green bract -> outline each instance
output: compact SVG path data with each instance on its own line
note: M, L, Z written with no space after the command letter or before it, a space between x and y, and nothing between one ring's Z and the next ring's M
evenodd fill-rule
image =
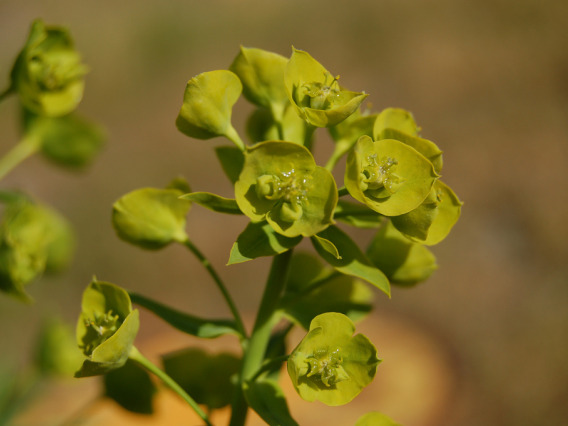
M232 64L230 68L239 78L243 85L243 94L249 101L261 107L267 108L271 111L274 118L280 121L288 103L288 99L284 85L284 73L288 59L280 55L262 49L241 47L241 51Z
M254 222L267 220L276 232L288 237L302 236L311 236L321 231L333 223L332 215L338 199L336 184L330 172L316 165L313 156L305 147L290 142L274 141L266 141L248 149L245 155L245 164L235 187L236 200L242 212Z
M405 214L392 218L392 222L395 227L406 236L412 240L418 242L428 245L435 245L442 241L448 234L460 216L462 203L451 189L441 181L436 181L431 192L423 203L415 209Z
M190 202L180 198L184 192L178 189L143 188L130 192L119 199L113 206L112 222L118 236L122 239L130 243L146 249L159 249L174 241L183 242L187 240L187 235L185 230L186 216L190 206Z
M419 206L429 194L434 183L438 177L431 162L416 150L402 142L392 139L384 139L373 142L369 136L362 136L348 156L345 177L345 185L350 194L356 199L377 212L386 216L397 216L408 212Z
M367 251L367 256L380 270L384 272L392 284L411 285L424 281L437 269L436 258L427 248L420 244L411 241L396 230L390 220L386 225L379 230L373 239Z
M78 346L87 358L84 362L82 367L75 375L81 377L102 374L110 370L119 368L125 364L130 354L139 326L139 315L137 309L133 310L129 296L127 292L114 284L98 281L94 279L83 293L82 310L78 321L76 334Z
M400 424L395 422L384 414L377 412L369 412L359 418L355 424L355 426L401 426Z
M399 131L411 136L418 136L420 129L417 125L412 114L408 111L398 108L386 108L378 115L375 122L373 131L375 140L384 129L391 129Z
M208 139L219 136L224 136L237 144L243 150L244 146L231 123L232 108L242 92L242 85L239 79L233 72L225 70L219 70L202 73L194 77L187 83L182 106L176 121L176 126L180 131L188 136L200 139Z
M17 92L24 107L38 114L46 116L59 116L67 114L75 109L82 98L86 68L81 62L80 56L74 48L72 39L65 28L47 26L40 20L36 20L32 25L27 42L17 59L11 73L11 89Z
M335 77L305 51L294 49L285 71L285 85L289 100L303 119L312 126L321 127L334 126L345 119L354 112L368 95L364 93L346 91L339 86L338 77Z
M351 320L343 314L329 312L317 316L311 322L309 332L291 354L288 360L288 373L296 390L303 399L310 401L318 400L327 405L334 406L346 404L359 394L364 387L371 383L375 375L379 362L376 349L366 336L360 334L353 336L355 328Z
M23 287L45 271L58 271L67 265L71 257L74 246L74 240L69 226L65 219L52 209L45 206L24 201L6 205L3 222L0 226L0 289L7 292L23 298L28 299Z
M75 168L81 168L90 164L103 145L104 133L100 127L74 114L67 115L60 117L46 117L27 114L25 122L27 135L37 139L42 153L45 157L59 165Z

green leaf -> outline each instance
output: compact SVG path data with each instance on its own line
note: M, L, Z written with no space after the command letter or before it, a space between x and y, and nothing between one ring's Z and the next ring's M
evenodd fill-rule
M367 251L368 258L388 277L392 284L407 285L412 285L426 280L437 268L436 258L427 248L420 244L413 242L398 232L390 221L384 227L379 230L373 239Z
M284 84L284 73L288 59L275 53L255 48L246 48L241 46L240 52L231 65L229 69L238 76L243 85L243 94L249 101L261 107L267 108L272 111L272 115L277 119L281 118L288 102L288 98L286 92Z
M227 334L240 335L234 321L221 319L204 319L175 310L153 300L133 292L129 292L131 300L135 303L149 310L175 328L181 331L194 336L202 338L215 338Z
M87 358L79 371L75 373L75 377L84 377L94 375L103 374L110 370L122 367L128 358L139 328L139 315L138 310L132 310L130 298L127 292L114 284L98 281L94 279L83 293L82 306L82 312L78 320L76 336L78 345Z
M315 234L333 223L332 216L338 198L336 184L330 172L316 164L312 154L304 147L290 142L278 141L266 141L249 148L245 154L245 165L235 186L236 200L242 212L254 222L267 220L275 231L287 237L310 236Z
M337 247L330 241L318 235L311 236L314 246L318 246L330 255L336 259L341 260L342 258L338 251Z
M11 87L18 93L20 101L25 108L39 115L53 117L65 115L74 110L80 102L83 94L84 84L84 76L88 69L81 61L81 57L74 47L72 38L66 29L53 26L46 26L40 19L33 22L27 42L18 57L11 71Z
M182 106L176 121L176 126L180 131L188 136L199 139L208 139L219 136L225 136L240 146L238 147L244 150L244 146L238 144L235 139L239 138L231 123L232 108L238 99L242 91L242 85L239 79L233 72L225 70L218 70L203 73L193 78L187 83Z
M41 151L45 157L56 164L74 169L79 169L90 165L95 157L102 148L105 137L104 133L100 127L74 114L58 117L44 117L40 116L30 117L26 120L26 133L39 140Z
M293 142L299 145L303 145L307 134L306 126L306 122L299 117L294 108L288 106L279 122L275 120L269 110L262 108L256 109L249 117L246 124L246 128L247 134L251 141L255 143L271 140L279 140Z
M231 249L228 265L239 263L265 256L273 256L284 252L294 247L301 241L302 237L298 236L292 238L286 237L278 233L266 222L255 223L251 222L239 236Z
M383 221L384 217L364 205L356 203L351 203L340 199L334 213L334 219L335 219L353 226L360 228L378 228Z
M153 414L153 398L157 390L148 373L135 362L128 360L122 368L113 370L104 375L104 392L106 396L112 399L116 402L123 408L129 411L140 414Z
M264 380L262 381L248 382L243 385L243 390L248 404L268 425L294 426L299 425L291 416L286 401L284 393L277 383L271 380Z
M317 240L312 239L314 246L321 257L341 273L365 280L378 288L390 297L390 285L386 276L368 260L355 243L343 232L335 226L331 226L318 234L319 236L328 240L336 246L341 259L336 258L323 249Z
M318 400L327 405L332 406L344 405L349 402L360 393L363 388L372 382L378 365L380 361L377 355L377 350L367 337L361 334L353 336L355 329L352 321L346 316L339 313L330 312L319 315L312 320L308 333L290 355L288 362L288 373L297 392L304 399L310 402Z
M286 315L307 330L311 321L317 316L326 312L337 312L346 315L355 322L365 317L372 309L373 294L370 288L362 282L351 277L334 273L331 268L324 268L317 258L304 253L296 253L292 259L290 276L286 286L286 292L281 303Z
M295 108L300 117L312 126L321 127L335 126L356 111L359 106L368 95L364 93L352 92L340 87L336 78L305 51L294 49L285 71L285 85L290 102Z
M433 165L436 172L440 174L443 164L442 152L434 142L407 134L395 129L386 128L382 130L380 134L374 137L376 140L387 139L394 139L402 142L410 146L427 158Z
M408 212L416 208L425 200L438 176L431 162L417 151L404 143L393 139L385 139L373 142L368 136L362 136L348 156L345 177L345 185L350 194L356 199L375 211L386 216L397 216Z
M188 213L190 206L190 202L179 198L183 193L176 189L143 188L128 193L113 204L112 222L118 236L125 241L145 249L160 249L174 241L183 242L188 238L185 229L187 211Z
M435 245L442 241L448 234L459 218L461 211L461 207L462 203L454 192L446 185L440 181L436 181L430 195L420 206L406 214L392 218L393 225L406 236L412 240L427 245Z
M234 388L232 377L237 374L240 367L240 361L235 355L228 353L210 354L200 349L190 348L168 354L163 357L164 368L167 374L179 384L197 403L206 405L210 409L218 409L230 404Z
M215 148L215 152L223 170L233 185L237 181L244 165L244 155L242 151L238 148L233 146L220 146Z
M231 214L243 215L234 199L228 199L211 193L203 192L194 192L196 193L185 194L179 198L193 202L194 202L215 212Z
M418 136L420 129L416 124L412 113L403 109L397 108L385 108L378 116L374 124L373 133L373 138L377 139L380 134L386 129L393 129L404 133L411 136Z
M355 426L401 426L400 424L395 422L384 414L377 412L369 412L360 417L355 424Z

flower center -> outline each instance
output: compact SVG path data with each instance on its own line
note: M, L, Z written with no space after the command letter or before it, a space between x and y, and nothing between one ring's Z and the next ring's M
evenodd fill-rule
M309 106L315 109L324 110L332 108L335 104L339 102L341 93L338 82L339 76L333 77L328 72L325 77L325 83L317 82L306 83L303 87L306 95L309 97ZM332 81L328 83L329 78L332 78Z
M109 338L117 331L121 324L120 319L118 314L113 315L112 310L110 310L103 315L96 313L94 314L94 318L85 319L85 325L88 329L92 330L91 333L92 338L85 347L85 351L90 354L91 354L93 350Z
M286 222L293 222L299 219L303 215L302 202L306 199L307 191L308 178L298 176L293 168L291 171L272 175L263 175L257 178L256 187L256 193L259 198L263 198L270 200L278 201L280 206L280 219Z
M327 387L332 386L339 382L349 379L349 377L342 366L343 359L340 354L340 350L339 348L331 352L327 350L317 350L313 355L308 357L306 360L309 366L307 377L313 377L323 383Z
M389 197L396 192L404 180L395 174L396 167L399 163L395 158L389 157L384 157L378 161L377 154L372 154L367 157L367 164L361 173L360 186L361 190L369 192L374 198L385 198Z

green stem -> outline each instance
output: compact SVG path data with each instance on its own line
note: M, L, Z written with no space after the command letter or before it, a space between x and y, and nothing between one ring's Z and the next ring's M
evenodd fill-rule
M344 186L338 189L338 196L341 197L347 195L349 195L349 193L346 187Z
M243 142L238 133L234 128L234 127L230 126L225 134L225 136L237 146L240 150L244 152L246 149L244 142Z
M316 127L311 125L307 123L305 123L304 145L308 150L312 151L313 140L313 136L315 132L316 128Z
M272 330L280 318L280 313L277 308L286 283L292 251L293 250L289 250L274 257L253 330L248 346L243 358L239 380L238 393L232 405L232 413L230 426L239 426L244 425L246 418L248 407L242 391L242 387L243 383L252 379L255 375L262 365Z
M188 239L183 244L195 255L211 276L221 292L235 320L237 327L243 338L247 338L246 330L238 310L225 285L209 261L197 247Z
M257 371L250 380L250 381L254 381L263 373L273 368L274 367L279 365L288 360L289 356L290 355L283 355L278 357L266 360Z
M187 394L172 378L146 358L133 346L128 357L142 366L155 375L165 384L176 393L185 401L189 404L192 408L207 425L212 426L207 415L195 401L192 397Z
M8 173L24 160L34 154L39 148L40 140L29 136L25 137L4 156L0 160L0 180L4 178Z

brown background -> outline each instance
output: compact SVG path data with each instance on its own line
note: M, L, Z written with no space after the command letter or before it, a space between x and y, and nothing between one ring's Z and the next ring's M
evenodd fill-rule
M28 357L41 319L56 312L73 324L80 308L80 294L93 274L195 314L211 316L227 314L219 294L196 261L180 246L157 253L148 253L120 242L110 226L110 206L121 194L142 186L163 186L178 173L187 177L193 189L231 196L231 188L218 167L211 147L226 143L222 140L194 141L178 133L174 125L187 79L200 72L228 67L241 44L290 55L292 45L308 51L352 89L367 91L376 110L392 105L412 110L426 137L435 141L444 151L444 179L465 203L462 216L449 238L434 249L440 268L428 282L411 290L395 289L391 300L376 294L376 312L361 326L374 340L384 361L370 390L356 406L357 415L342 417L343 410L305 404L295 394L290 397L292 412L306 424L318 424L319 413L331 413L331 424L348 424L368 409L377 409L408 425L560 425L568 422L568 225L568 167L568 3L561 0L440 0L324 1L286 0L136 1L0 0L0 81L7 82L11 64L25 40L31 20L40 16L48 23L69 26L90 70L80 112L104 124L109 137L105 150L88 172L75 174L56 168L37 157L29 160L2 181L2 188L21 188L64 212L77 229L79 244L72 268L60 277L42 279L29 287L38 302L30 307L0 296L0 369L20 367ZM264 259L225 269L229 248L246 223L244 218L224 217L195 206L189 215L189 235L215 263L251 323L268 266ZM144 314L142 338L153 357L166 349L195 343L191 338L175 334L175 343L154 344L168 329ZM18 140L16 100L0 103L0 156ZM319 132L318 159L324 162L330 143L324 131ZM244 112L234 112L235 127L241 131ZM363 243L371 237L360 232L352 234ZM249 107L240 100L236 107L247 112Z

